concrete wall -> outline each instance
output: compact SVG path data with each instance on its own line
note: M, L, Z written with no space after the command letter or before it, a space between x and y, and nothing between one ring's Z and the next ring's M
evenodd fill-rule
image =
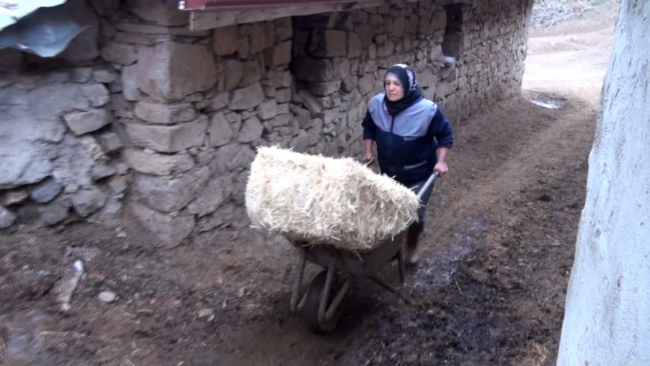
M650 269L650 106L650 75L648 67L650 56L650 24L647 20L650 15L650 3L643 0L623 0L621 4L612 59L605 81L596 137L590 157L586 202L579 228L575 259L568 290L557 366L581 365L600 366L646 365L650 364Z
M456 18L434 1L409 2L395 1L394 5L345 12L277 19L272 21L230 26L207 31L188 31L186 14L171 7L142 0L130 0L120 9L113 0L96 0L89 4L76 0L70 4L86 14L84 20L96 26L58 60L35 60L28 64L13 52L0 51L5 69L13 73L0 75L0 106L11 117L0 125L3 142L0 146L0 227L14 227L29 223L55 224L81 216L101 220L132 214L159 236L161 243L175 245L188 235L227 225L242 227L248 224L243 204L247 171L257 145L279 144L310 153L359 156L363 147L360 124L370 97L381 90L383 72L397 61L413 65L426 96L440 103L454 123L500 99L519 93L526 50L527 23L532 5L530 0L492 0L473 6L451 7ZM39 191L47 191L45 197L37 197Z

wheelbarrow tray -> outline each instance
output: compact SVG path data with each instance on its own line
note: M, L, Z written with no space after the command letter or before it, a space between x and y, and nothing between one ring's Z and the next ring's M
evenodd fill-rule
M335 270L357 277L373 277L386 265L392 260L395 259L400 249L407 231L407 229L393 237L384 241L379 245L372 249L363 251L352 251L340 249L332 245L310 245L303 242L290 241L292 245L302 251L308 262L313 263L328 268L333 261L335 264Z

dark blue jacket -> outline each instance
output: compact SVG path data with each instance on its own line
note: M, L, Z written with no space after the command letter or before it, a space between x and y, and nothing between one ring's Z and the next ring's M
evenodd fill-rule
M437 147L444 147L451 148L454 138L451 124L434 102L423 98L394 117L389 114L383 101L384 93L376 95L370 102L367 113L362 123L364 140L371 139L377 143L378 161L382 173L387 175L404 185L409 186L427 179L432 173L437 160Z

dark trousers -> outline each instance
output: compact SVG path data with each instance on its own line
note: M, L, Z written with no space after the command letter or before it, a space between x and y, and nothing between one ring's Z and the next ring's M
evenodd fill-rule
M425 222L427 214L427 205L432 193L435 183L435 181L424 193L420 199L420 206L418 210L418 222L414 222L409 228L409 232L414 235L419 235L424 230ZM426 180L424 180L407 187L413 190L417 195L426 182Z

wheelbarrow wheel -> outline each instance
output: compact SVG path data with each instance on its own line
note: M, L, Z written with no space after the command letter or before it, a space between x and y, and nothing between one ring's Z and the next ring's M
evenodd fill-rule
M322 270L312 281L309 287L306 300L304 311L311 332L317 334L322 334L331 333L336 327L342 311L342 307L340 304L332 315L333 315L330 320L324 319L320 323L318 318L321 296L325 288L327 274L327 270ZM329 307L337 291L335 284L336 281L333 281L328 299L327 307Z

